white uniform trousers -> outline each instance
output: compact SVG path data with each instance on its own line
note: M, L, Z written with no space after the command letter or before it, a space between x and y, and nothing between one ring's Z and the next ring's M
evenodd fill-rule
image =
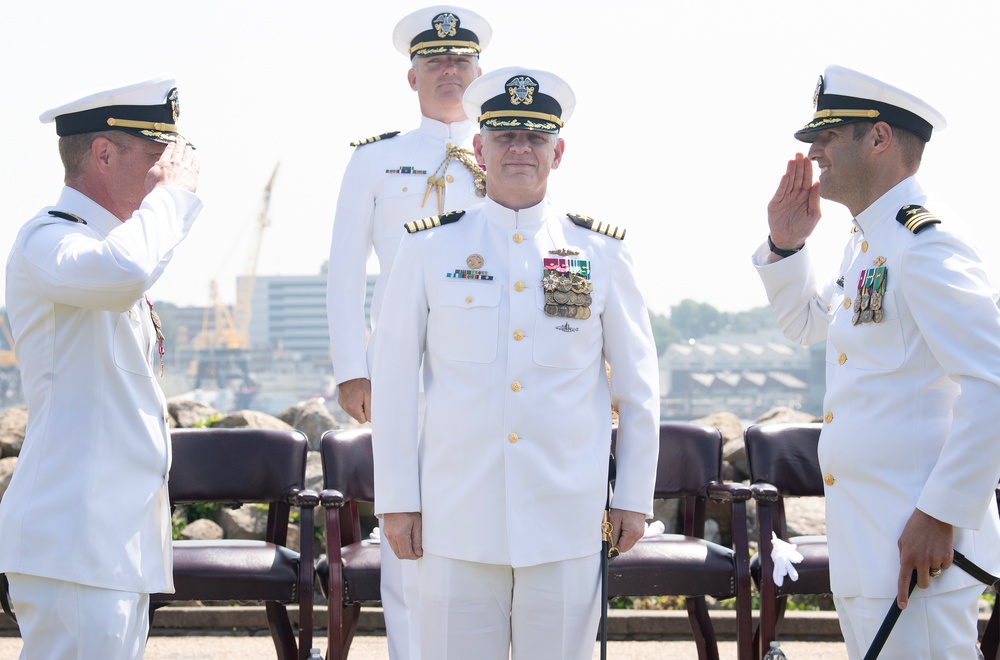
M8 573L10 597L23 642L20 660L70 660L91 659L112 660L140 660L143 656L149 625L149 595L99 588L23 574Z
M977 660L978 618L978 601L985 586L977 585L928 597L915 597L920 588L914 590L906 609L902 611L879 656L884 659ZM834 599L850 660L862 660L890 608L893 599L879 599L855 597ZM954 566L951 570L962 570Z
M400 560L395 554L389 544L383 540L380 546L380 587L388 648L389 660L420 660L418 584L417 562ZM380 532L383 520L379 519Z
M592 660L600 617L600 555L596 554L587 557L521 568L448 559L425 553L419 563L421 649L423 657L443 660Z

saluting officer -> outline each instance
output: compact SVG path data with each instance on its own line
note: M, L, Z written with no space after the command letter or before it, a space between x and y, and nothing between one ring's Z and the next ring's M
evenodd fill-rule
M388 283L379 327L374 334L373 399L377 513L384 517L384 537L398 556L418 564L422 656L445 660L528 658L591 659L599 620L601 525L606 498L613 403L619 412L617 478L611 514L617 546L626 551L643 535L645 517L651 513L659 419L657 359L647 314L621 228L556 209L546 197L548 175L561 163L565 144L558 133L573 112L576 98L567 83L552 73L513 66L486 74L471 85L465 95L466 114L477 119L482 131L473 139L477 160L488 172L485 201L470 208L409 223ZM418 382L422 371L426 390L426 413L418 430ZM604 359L611 365L610 391Z
M412 62L407 74L408 85L416 92L421 114L419 127L401 135L398 131L360 140L343 176L333 230L328 269L327 302L332 362L340 407L362 424L371 419L371 389L369 367L368 323L365 318L366 263L374 248L380 268L369 309L373 328L378 323L386 282L406 222L467 206L483 196L485 173L477 166L471 147L476 125L466 117L461 98L468 85L481 74L479 55L489 43L493 32L485 19L470 10L453 6L432 6L413 12L399 21L392 34L393 45ZM382 546L381 588L391 659L418 658L414 627L409 624L416 580L414 568L402 566L392 551Z
M1000 436L986 413L1000 403L1000 318L996 291L972 242L958 228L954 217L936 217L937 208L914 178L931 131L945 127L943 116L920 98L856 71L831 65L820 79L812 121L794 134L811 148L791 161L768 208L769 238L752 256L785 336L804 344L826 340L827 381L819 456L824 473L832 588L850 658L862 659L894 597L904 609L882 653L887 658L976 658L977 601L984 588L971 574L951 566L955 549L992 574L1000 568L1000 528L994 491L1000 477ZM842 264L829 282L818 278L811 267L809 236L820 219L820 197L846 205L854 217ZM912 570L917 572L919 589L906 596ZM821 173L813 184L813 161Z
M145 293L159 278L203 206L196 194L199 166L193 149L177 131L180 103L174 79L163 77L93 94L41 114L42 122L55 122L66 182L56 203L43 209L20 229L7 262L6 300L28 411L27 430L16 469L0 506L0 568L9 578L10 594L24 644L21 658L136 660L142 657L148 630L149 593L173 592L170 509L167 488L170 454L166 400L155 379L162 366L162 332Z

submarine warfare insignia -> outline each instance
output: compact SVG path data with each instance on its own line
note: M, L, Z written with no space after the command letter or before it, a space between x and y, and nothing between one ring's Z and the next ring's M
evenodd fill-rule
M873 322L878 323L883 320L884 312L882 305L887 283L887 267L881 266L862 270L859 275L857 297L854 304L854 313L852 319L853 324Z
M550 317L561 317L585 320L591 317L592 292L593 287L590 281L590 262L586 260L549 257L543 258L544 274L541 283L545 293L545 314Z
M553 255L565 257L568 256L575 256L579 254L579 252L571 249L561 248L553 250L549 250L548 253Z
M568 322L567 322L560 326L556 326L557 330L565 332L575 332L579 331L579 327L574 327L570 326Z
M400 131L393 131L370 137L350 142L350 147L358 147L377 142L383 140L392 138L400 134Z
M928 227L935 224L939 224L941 220L921 206L917 205L906 205L901 208L895 219L906 228L915 234L917 234Z

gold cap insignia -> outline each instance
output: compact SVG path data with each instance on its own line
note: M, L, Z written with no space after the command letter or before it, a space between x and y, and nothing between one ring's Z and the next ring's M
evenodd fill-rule
M437 32L439 38L451 37L457 34L458 19L453 13L447 12L438 15L433 19L432 23Z
M529 76L516 76L507 81L506 86L510 95L510 99L511 105L531 105L533 102L533 95L539 84Z

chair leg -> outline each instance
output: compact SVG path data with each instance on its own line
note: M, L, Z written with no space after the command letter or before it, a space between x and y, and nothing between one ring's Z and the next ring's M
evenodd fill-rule
M277 654L278 660L297 660L298 654L295 636L285 607L277 602L270 601L265 603L265 609L270 630ZM306 649L307 654L309 649Z
M345 605L343 609L343 617L341 625L341 634L342 656L343 660L347 660L349 649L358 628L359 623L361 606L360 603L354 603L349 605Z
M698 651L699 660L719 660L718 648L713 626L710 619L704 596L689 596L685 599L691 628Z
M984 631L980 648L986 660L1000 660L1000 595L998 595L990 618Z

